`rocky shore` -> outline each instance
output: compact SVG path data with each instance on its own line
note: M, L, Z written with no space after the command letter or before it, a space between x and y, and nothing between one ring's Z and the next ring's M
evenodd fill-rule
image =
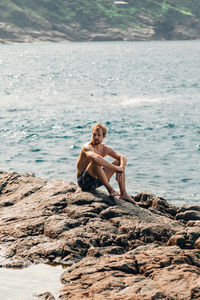
M138 16L139 20L137 26L131 26L123 29L118 27L111 28L103 21L99 21L90 28L81 28L80 24L76 23L73 23L69 25L63 24L52 24L48 22L43 22L36 24L35 28L33 27L25 27L21 28L11 24L0 22L0 43L18 43L45 42L49 41L53 42L70 41L76 41L80 42L89 41L139 41L162 40L193 40L200 39L200 21L198 17L183 15L181 19L175 19L173 22L169 20L168 22L154 19L142 14Z
M39 263L62 264L66 268L61 277L63 287L60 292L59 299L103 299L137 300L174 299L184 300L191 299L200 299L200 205L177 207L169 203L164 199L148 193L137 194L134 198L138 206L121 200L110 199L105 192L98 190L94 193L82 192L76 184L58 179L50 181L37 178L30 174L23 175L13 172L1 172L0 177L0 267L5 268L16 267L20 268ZM53 300L54 296L47 292L38 296L40 299Z

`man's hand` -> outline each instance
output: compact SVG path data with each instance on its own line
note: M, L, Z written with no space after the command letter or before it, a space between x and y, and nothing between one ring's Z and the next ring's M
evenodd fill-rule
M122 181L122 177L125 170L125 168L123 167L118 166L117 168L116 175L116 180L117 182L121 182Z
M116 180L117 182L121 182L122 178L122 174L124 174L120 172L116 172Z
M117 166L116 167L116 172L123 173L125 172L125 167Z

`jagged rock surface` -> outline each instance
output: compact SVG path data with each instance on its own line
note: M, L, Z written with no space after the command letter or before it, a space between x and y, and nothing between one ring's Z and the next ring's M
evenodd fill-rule
M1 172L0 177L0 267L25 267L33 263L53 263L65 265L66 269L61 278L63 285L59 299L179 299L198 299L200 295L200 206L185 206L178 208L163 199L147 193L141 193L135 196L136 206L122 200L110 199L105 192L99 191L92 193L82 192L76 184L60 180L45 181L29 174L21 175L16 173Z

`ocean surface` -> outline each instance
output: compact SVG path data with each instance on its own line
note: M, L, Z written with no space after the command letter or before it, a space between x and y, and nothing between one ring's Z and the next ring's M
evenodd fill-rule
M200 204L200 41L154 41L152 42L139 42L47 43L0 45L0 138L1 142L0 153L1 170L8 171L13 170L22 173L33 173L37 176L47 179L59 178L76 182L76 161L83 144L90 141L92 126L99 122L104 123L109 130L105 142L127 157L126 179L128 192L133 195L139 192L150 192L162 197L176 205ZM16 289L12 287L14 298L28 300L26 296L17 298ZM3 278L11 278L4 271L0 276L0 283ZM7 292L4 292L4 300L9 300ZM114 179L111 183L117 188ZM1 297L3 292L0 288Z
M21 173L33 173L37 176L47 179L59 178L76 182L76 161L83 144L90 140L92 126L98 122L104 123L108 128L108 133L105 142L119 152L125 154L128 160L127 171L127 189L133 195L139 192L150 192L165 198L175 204L197 204L200 200L200 68L200 41L154 42L142 42L48 43L26 44L0 45L0 135L1 143L0 154L1 170L14 170Z

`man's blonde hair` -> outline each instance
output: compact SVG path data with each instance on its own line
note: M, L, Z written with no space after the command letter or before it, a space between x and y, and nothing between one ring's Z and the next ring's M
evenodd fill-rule
M107 129L103 124L99 123L100 124L96 124L92 129L92 132L96 131L94 130L100 131L98 130L102 129L103 135L103 137L105 137L107 132Z

